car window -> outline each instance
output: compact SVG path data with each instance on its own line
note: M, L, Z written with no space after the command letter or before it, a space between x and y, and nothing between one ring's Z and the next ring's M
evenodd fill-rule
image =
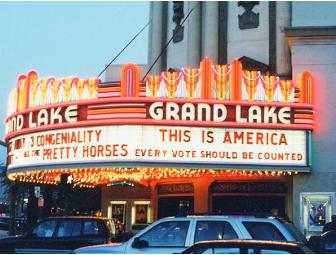
M184 247L189 226L189 221L170 221L159 224L152 228L150 230L139 238L148 242L149 247Z
M76 236L80 236L81 230L81 222L77 220L66 220L68 221L64 221L60 222L56 235L58 237L63 237Z
M52 221L44 221L40 223L33 229L32 233L36 235L38 237L52 237L56 227L56 221L54 220L50 220Z
M102 224L99 224L99 221L95 220L86 220L88 221L84 221L83 228L83 235L102 235L103 233L103 228Z
M216 247L212 247L206 248L202 247L197 249L196 249L191 252L191 254L240 254L240 249L238 248L226 248Z
M258 250L258 254L290 254L290 252L289 251L279 250L271 250L261 249L260 252ZM253 253L253 254L257 254L255 253L257 252Z
M250 222L244 221L243 224L253 239L264 240L282 241L286 241L286 239L273 223L265 222Z
M196 227L194 242L210 240L232 239L237 239L238 237L237 233L235 231L231 225L231 224L225 221L198 221Z

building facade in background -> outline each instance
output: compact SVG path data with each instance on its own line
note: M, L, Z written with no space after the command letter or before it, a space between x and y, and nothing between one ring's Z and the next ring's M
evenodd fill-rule
M335 171L333 155L333 149L335 145L334 132L334 113L328 109L333 108L335 92L333 88L334 75L335 30L336 20L333 14L336 9L336 4L331 2L233 2L186 2L179 8L175 8L181 3L171 2L157 2L151 4L151 17L153 21L150 34L149 63L153 63L161 48L173 36L173 32L177 25L173 18L181 12L184 19L191 12L188 18L183 25L184 29L180 32L184 36L169 45L166 53L160 59L154 67L153 72L170 68L179 69L184 66L192 66L197 67L200 60L206 56L212 59L214 63L224 64L229 63L238 58L246 69L260 70L264 73L271 73L283 79L291 79L296 87L298 83L297 76L304 71L308 71L313 75L314 117L314 128L312 139L312 163L310 172L293 176L289 181L287 202L291 205L287 213L297 226L308 235L312 232L320 230L324 220L329 221L331 214L336 212L335 197ZM313 219L324 218L319 222Z
M336 211L333 151L335 140L333 133L333 94L332 84L334 73L335 31L333 14L336 4L326 2L152 2L150 9L151 20L148 61L147 67L130 64L107 68L105 82L95 79L40 77L34 70L18 77L17 87L10 93L6 123L6 140L9 144L7 177L12 181L51 185L59 185L62 180L76 188L101 187L101 210L103 215L120 219L128 231L137 231L156 219L179 214L208 212L228 214L271 213L289 217L307 235L319 232Z

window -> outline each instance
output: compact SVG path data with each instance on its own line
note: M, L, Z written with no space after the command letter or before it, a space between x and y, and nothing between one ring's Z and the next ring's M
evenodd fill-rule
M238 248L229 248L215 247L211 247L207 248L205 247L201 247L203 248L196 249L191 252L191 254L240 254L240 249Z
M94 221L92 220L90 221L84 221L83 230L83 235L101 235L102 230L100 225L98 221Z
M172 221L166 222L157 225L140 237L140 239L148 242L149 247L184 247L189 226L189 221Z
M267 222L243 222L243 224L246 228L250 234L253 239L264 240L282 241L286 241L286 239L277 228L276 226L271 223Z
M52 237L53 234L55 230L56 226L56 221L52 220L54 221L44 221L39 224L39 225L34 228L32 233L36 235L38 237Z
M232 227L229 222L223 221L198 221L196 227L194 242L210 240L232 239L237 239L238 237L236 233Z
M79 236L80 236L81 227L81 223L82 222L73 220L71 221L64 221L60 223L56 236L59 237Z

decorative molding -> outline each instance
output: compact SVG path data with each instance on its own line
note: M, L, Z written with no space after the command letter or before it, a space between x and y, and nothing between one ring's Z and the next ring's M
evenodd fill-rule
M287 186L282 182L214 182L210 187L210 191L213 193L287 193Z
M256 13L252 11L255 5L259 5L259 1L239 1L238 3L238 7L242 6L245 10L242 15L238 15L238 18L239 28L243 30L244 29L251 29L259 27L259 13Z
M305 27L291 27L285 28L285 32L289 45L290 48L293 40L296 39L310 40L315 39L331 39L335 40L336 38L336 26L318 26L314 27L309 26Z
M174 184L162 184L157 186L158 194L162 195L165 194L171 194L188 193L192 193L194 192L194 188L192 183L178 183Z
M244 70L251 70L260 71L261 73L265 73L269 71L270 69L271 68L267 65L254 59L244 56L240 58L239 59L239 60L242 64L242 66Z

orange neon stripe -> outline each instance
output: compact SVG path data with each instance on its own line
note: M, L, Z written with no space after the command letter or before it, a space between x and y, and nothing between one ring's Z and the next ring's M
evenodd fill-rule
M232 62L231 66L232 66L231 76L230 91L230 99L233 100L241 100L242 96L242 91L241 87L242 87L241 81L242 77L242 66L240 62L236 59Z
M212 76L211 67L212 63L210 59L206 57L202 60L201 65L201 99L211 99L212 97Z
M309 119L313 119L313 115L311 114L294 114L294 118L298 118Z
M138 97L139 95L139 85L140 73L139 69L136 65L132 64L128 64L123 66L122 70L121 79L121 96L126 97ZM131 73L131 77L128 77L128 71L132 72Z
M112 109L97 109L91 110L93 109L88 110L88 114L97 114L114 113L145 113L146 111L146 109L144 108L116 108Z
M120 92L121 88L119 87L113 87L101 88L97 87L97 91L98 93L103 92L101 93L108 92Z

